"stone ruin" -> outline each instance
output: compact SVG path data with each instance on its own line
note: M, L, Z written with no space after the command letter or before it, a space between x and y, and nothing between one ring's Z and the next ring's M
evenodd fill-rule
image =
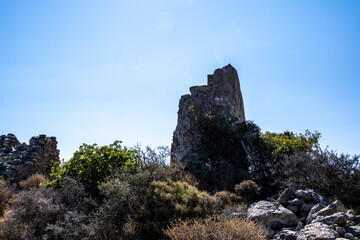
M59 161L59 151L57 148L57 142L55 137L48 137L43 134L36 137L32 137L29 142L29 144L24 143L20 143L14 134L9 133L9 134L0 136L0 178L4 179L9 183L17 185L19 182L36 173L40 173L45 175L49 174L54 163Z
M212 75L208 75L207 85L190 87L190 94L183 95L180 100L179 105L177 125L173 135L173 142L171 148L171 163L178 163L190 170L195 171L199 169L199 165L203 161L201 157L201 146L199 147L201 136L201 134L194 129L189 115L189 111L194 108L204 114L212 114L216 109L216 112L227 119L235 119L237 123L245 122L245 113L238 75L236 69L229 64L221 69L216 69Z

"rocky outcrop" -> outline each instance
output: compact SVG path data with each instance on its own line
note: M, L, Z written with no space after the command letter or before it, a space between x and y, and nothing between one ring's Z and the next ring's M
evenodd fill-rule
M245 117L244 106L237 71L230 64L222 68L215 70L213 74L208 76L208 81L207 85L190 87L190 92L192 94L183 95L180 100L179 105L177 126L173 135L173 141L171 149L171 161L178 163L194 171L199 168L198 162L203 162L200 144L201 134L193 128L189 113L193 109L195 109L203 114L210 114L216 111L216 113L227 119L235 119L236 122L240 123L245 121Z
M0 136L0 177L6 180L10 183L16 184L25 179L29 176L38 173L48 175L54 163L59 161L59 151L57 148L57 142L55 137L48 137L43 134L36 137L32 137L29 142L29 144L19 142L15 135L10 134Z
M273 197L269 198L273 202L267 201L260 201L251 205L248 210L247 215L248 219L258 220L271 228L272 235L266 239L302 240L340 240L344 239L359 240L360 236L360 217L352 210L347 211L343 204L337 200L329 204L328 198L318 193L311 189L299 190L294 191L290 189L285 189L277 199ZM278 214L278 212L285 212L283 209L287 210L286 214ZM295 216L290 218L288 216Z

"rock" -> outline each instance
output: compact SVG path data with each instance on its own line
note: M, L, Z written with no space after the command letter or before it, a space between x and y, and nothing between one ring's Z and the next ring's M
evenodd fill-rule
M322 223L316 222L318 223L314 223L306 225L299 233L297 240L334 240L338 237L338 233L331 228L327 225Z
M321 195L315 192L312 192L312 197L315 203L321 203L325 205L326 207L329 203L329 202L328 198Z
M296 190L295 193L294 193L297 198L301 198L305 200L306 201L312 201L312 194L314 191L310 189L305 189L307 190Z
M227 119L235 118L236 122L240 123L245 121L245 113L238 75L236 70L230 64L220 69L216 69L212 75L208 75L207 85L201 86L195 86L190 88L190 94L182 96L179 103L178 118L177 125L173 135L173 142L171 148L171 163L178 163L184 166L192 172L199 172L201 168L206 162L208 158L204 153L201 141L202 137L201 133L195 129L192 123L190 115L194 109L203 114L210 114L216 110L218 114Z
M336 230L341 238L342 237L344 236L346 232L344 227L336 227Z
M303 229L304 225L302 222L298 222L296 229L296 231L301 231L299 230Z
M353 220L352 221L356 219L356 213L352 210L351 209L347 211L346 214L347 215L349 220Z
M296 199L290 200L288 202L289 205L294 205L298 206L304 203L305 202L304 199L298 198L294 198Z
M323 217L331 215L337 212L345 212L346 210L343 204L338 200L337 200L332 203L328 205L328 206L317 211L316 210L316 209L321 207L321 205L316 204L313 208L317 207L318 208L314 209L315 213L312 213L313 209L312 208L309 214L308 213L307 223L309 223L314 219L318 217ZM319 204L321 204L320 202Z
M305 217L306 216L308 215L311 210L315 205L316 204L310 203L303 203L300 208L300 215Z
M349 226L345 227L345 230L349 233L350 233L355 237L356 237L360 238L360 226L358 225L356 226Z
M266 201L260 201L258 202L253 204L249 206L247 213L247 215L249 219L262 221L265 224L273 228L281 226L289 226L294 223L297 219L296 215L291 211L283 207L282 205Z
M289 198L290 200L290 196L294 194L294 191L288 188L287 188L279 195L278 202L284 206L286 206L288 203Z
M348 239L353 240L354 239L354 235L350 233L345 233L344 236L345 239Z
M315 205L314 206L310 211L308 214L306 221L307 225L308 224L312 221L313 217L313 215L319 211L320 210L326 207L321 203L319 203Z
M295 213L297 213L299 211L299 207L294 205L288 205L286 208Z
M285 240L296 240L298 235L298 233L299 232L295 231L289 229L283 228L285 229L282 229L279 233L274 236L274 239Z
M343 212L338 212L328 216L319 216L315 217L312 221L312 223L316 222L320 222L328 225L335 224L339 225L340 226L345 226L346 223L348 219L348 216Z

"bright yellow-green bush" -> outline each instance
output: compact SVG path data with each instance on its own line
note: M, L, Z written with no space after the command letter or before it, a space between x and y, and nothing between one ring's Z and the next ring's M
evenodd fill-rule
M180 221L171 224L169 228L163 232L172 240L204 240L202 239L211 240L235 240L233 239L242 240L261 240L265 238L262 230L260 226L253 222L244 220L238 218L234 218L228 219L221 217L209 217L205 219L200 219Z
M239 184L235 185L235 191L240 197L242 199L245 201L252 201L257 199L260 195L261 187L258 186L254 181L250 180L245 180L247 181L244 181Z

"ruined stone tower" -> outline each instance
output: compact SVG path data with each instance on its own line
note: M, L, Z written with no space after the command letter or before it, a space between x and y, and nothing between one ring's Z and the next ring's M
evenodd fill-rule
M186 168L196 170L201 159L201 149L199 149L199 142L201 138L201 134L192 128L192 123L188 112L195 108L205 114L210 114L216 109L217 113L229 120L232 119L236 119L237 124L245 121L245 117L244 106L238 76L236 69L229 64L221 69L216 69L212 75L208 75L208 80L207 85L190 87L190 93L192 94L183 95L180 100L179 105L177 126L173 135L173 142L171 148L171 161L172 163L176 162L186 167Z

